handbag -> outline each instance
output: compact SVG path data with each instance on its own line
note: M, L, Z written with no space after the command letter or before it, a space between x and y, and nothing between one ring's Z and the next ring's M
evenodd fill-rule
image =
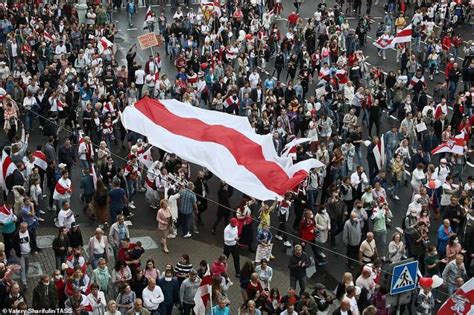
M443 188L443 194L442 192L440 204L442 206L446 206L450 204L451 202L451 196L450 194L446 194Z

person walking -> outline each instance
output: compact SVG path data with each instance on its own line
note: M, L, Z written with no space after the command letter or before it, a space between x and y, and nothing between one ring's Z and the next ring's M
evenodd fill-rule
M198 209L197 204L197 198L194 192L193 193L194 188L194 184L192 182L188 182L186 188L181 189L180 193L178 213L178 221L182 231L184 238L188 238L192 237L191 230L193 219L193 213L197 213Z
M157 213L156 219L158 223L158 232L160 240L161 245L163 246L163 251L168 254L169 252L167 245L167 239L172 223L172 216L169 205L167 200L163 199L160 203L160 208Z
M119 215L117 218L117 222L114 223L110 228L109 234L109 238L108 238L112 247L114 253L114 257L117 258L118 250L120 248L122 240L123 240L130 237L129 229L128 228L127 224L125 224L125 219L123 215Z
M290 288L295 289L298 282L299 283L300 289L300 295L305 291L306 287L306 270L311 264L310 260L307 254L303 250L302 246L298 244L294 248L294 254L290 258L288 266L290 270Z
M18 231L13 238L13 244L14 242L16 256L20 258L21 272L21 283L26 289L27 285L27 277L29 268L29 264L30 256L32 252L33 248L36 248L36 239L32 238L28 229L28 225L26 222L22 222Z
M237 241L239 240L238 233L238 228L237 226L238 222L236 218L232 218L229 223L224 230L224 253L222 253L226 256L227 260L231 254L233 258L235 271L236 273L236 277L240 277L240 261Z
M67 231L66 227L62 227L58 228L58 236L56 236L53 240L52 246L53 248L55 259L55 265L56 269L61 270L61 267L63 263L65 263L69 247L70 247L69 240L67 236Z
M343 230L343 241L346 246L346 254L348 257L347 264L351 270L354 268L354 264L357 264L359 248L359 245L361 241L362 234L361 223L357 213L353 210L350 215L350 219L345 222Z

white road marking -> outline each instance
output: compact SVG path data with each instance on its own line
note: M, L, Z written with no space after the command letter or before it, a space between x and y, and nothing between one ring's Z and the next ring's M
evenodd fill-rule
M138 28L128 28L127 31L134 31L138 30Z

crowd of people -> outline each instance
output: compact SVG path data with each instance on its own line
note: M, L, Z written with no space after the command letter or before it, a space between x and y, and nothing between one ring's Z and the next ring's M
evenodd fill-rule
M450 2L418 1L361 2L357 0L317 3L310 18L302 17L302 1L223 1L199 5L171 0L171 19L165 1L159 0L159 11L147 10L144 27L160 36L164 48L140 64L136 45L127 46L126 65L118 57L118 28L114 21L124 9L132 27L140 2L91 1L83 18L73 2L7 1L0 6L0 124L5 132L0 181L4 196L0 214L3 242L0 248L0 308L20 311L63 308L74 314L192 314L201 278L212 275L212 315L229 314L232 307L243 314L376 314L390 314L396 309L388 303L389 288L384 267L410 257L418 261L421 275L443 277L442 289L415 289L408 311L427 315L472 276L474 216L472 206L474 183L471 167L474 85L474 41L463 40L462 29L470 21L471 3L462 0ZM317 158L325 167L309 170L307 179L280 200L262 201L240 194L226 182L218 181L216 215L210 232L221 236L224 250L220 257L193 257L196 267L185 253L175 265L157 266L152 258L145 261L142 243L129 241L134 229L126 223L145 206L135 204L137 193L144 193L148 205L156 211L157 237L164 255L173 250L167 239L189 238L203 230L203 213L207 211L213 174L204 169L192 174L190 163L173 154L151 147L143 136L125 129L120 120L122 111L144 97L171 98L214 111L246 116L257 134L271 134L278 155L295 138L308 137L311 141L296 147L295 161ZM59 232L52 243L56 269L29 289L27 276L31 258L40 252L36 240L42 224L50 213ZM368 33L376 27L376 37L389 38L411 25L411 42L397 45L390 71L367 63ZM329 252L345 257L346 271L335 289L320 283L307 287L307 278L326 267ZM81 214L70 205L73 194L80 196L83 213L98 224L93 235L83 235L76 219ZM287 259L289 284L285 287L272 286L273 262ZM461 139L461 153L431 153L444 143L451 149ZM237 282L243 299L231 301L226 292ZM371 15L374 5L386 10L377 27ZM274 253L280 243L291 252L289 259ZM241 255L257 252L254 260L240 265ZM379 62L389 57L384 49L378 49ZM337 253L338 243L346 246L346 253ZM282 19L292 4L295 9ZM73 187L71 176L79 183Z

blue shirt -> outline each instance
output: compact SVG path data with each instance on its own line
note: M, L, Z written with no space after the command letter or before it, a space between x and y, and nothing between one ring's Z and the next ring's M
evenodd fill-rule
M119 211L123 209L124 205L124 196L126 196L126 191L122 188L114 188L109 191L110 203L110 207L112 210Z
M213 306L212 310L212 314L215 315L228 315L230 314L230 310L229 306L225 306L222 310L217 304L216 306Z
M438 240L437 249L439 253L445 253L446 251L446 247L448 243L449 239L449 233L452 233L452 230L451 225L448 229L448 233L446 233L445 228L443 224L441 224L441 225L438 229Z
M136 11L135 3L133 2L129 2L127 5L127 12L131 14L134 14Z
M31 216L29 215L30 209L29 207L22 207L22 220L28 224L28 226L30 226L34 224L36 219L35 216Z

